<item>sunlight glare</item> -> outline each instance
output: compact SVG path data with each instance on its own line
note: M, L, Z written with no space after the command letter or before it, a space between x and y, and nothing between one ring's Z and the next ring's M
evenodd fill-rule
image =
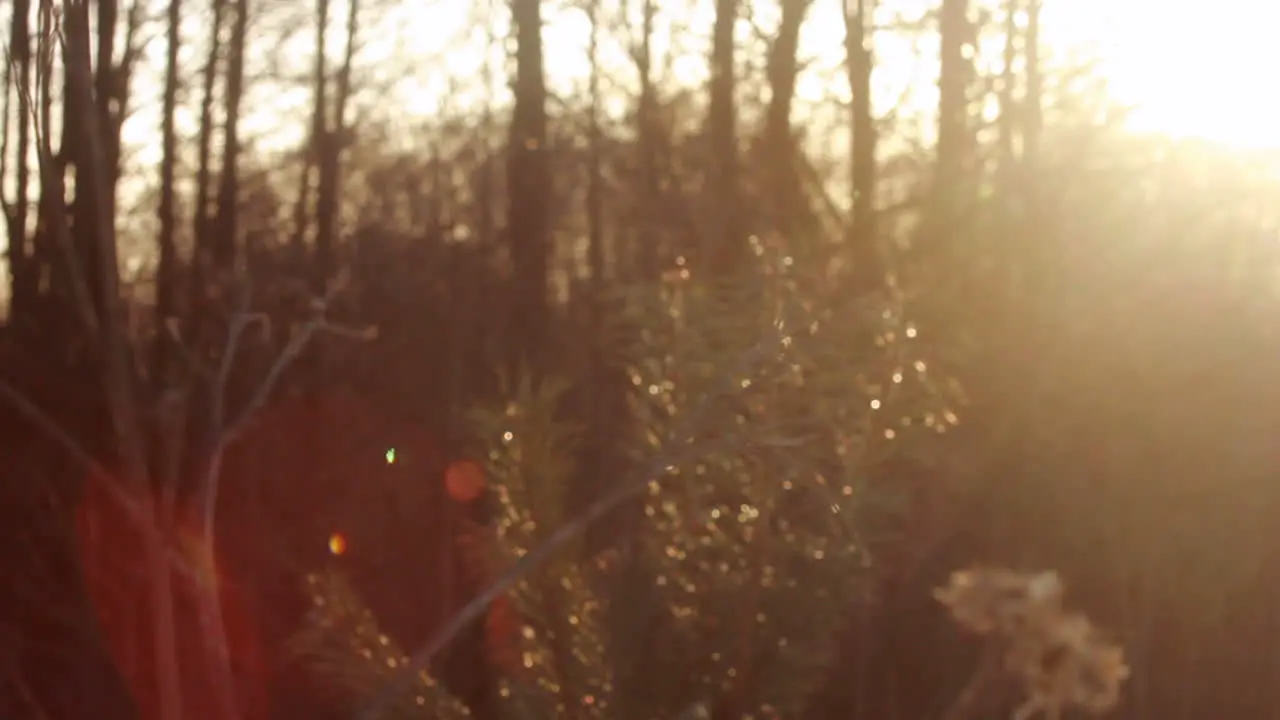
M1069 44L1096 43L1113 96L1136 107L1130 122L1135 129L1179 137L1204 139L1236 149L1280 149L1280 103L1269 83L1273 68L1280 66L1280 45L1274 41L1274 29L1280 22L1280 5L1243 0L1222 0L1210 6L1149 0L1046 0L1043 21L1049 40Z

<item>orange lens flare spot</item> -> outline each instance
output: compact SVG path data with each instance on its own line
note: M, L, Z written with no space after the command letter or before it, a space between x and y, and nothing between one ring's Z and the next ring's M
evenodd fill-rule
M330 536L328 543L329 551L335 556L340 556L344 555L347 549L347 541L344 535L340 533L335 533Z
M486 485L483 469L479 463L471 460L461 460L450 465L446 472L445 479L445 484L448 495L453 499L460 502L468 502L474 500L480 496Z

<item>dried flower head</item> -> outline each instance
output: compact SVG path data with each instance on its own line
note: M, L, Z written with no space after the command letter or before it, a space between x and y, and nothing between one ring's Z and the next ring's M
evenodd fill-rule
M1028 697L1014 718L1029 718L1042 710L1054 718L1063 708L1074 707L1097 714L1113 708L1118 699L1121 685L1128 675L1121 648L1103 639L1087 616L1062 609L1063 585L1055 572L1024 574L1005 569L979 567L953 573L948 585L935 591L936 598L948 608L954 620L966 630L988 636L1002 648L1005 671L1021 682Z
M1059 612L1062 594L1062 584L1056 573L1048 572L1031 575L1017 573L1006 569L981 567L954 572L948 585L935 591L935 597L947 606L956 622L968 630L979 634L1000 633L1015 633L1034 620L1034 616Z

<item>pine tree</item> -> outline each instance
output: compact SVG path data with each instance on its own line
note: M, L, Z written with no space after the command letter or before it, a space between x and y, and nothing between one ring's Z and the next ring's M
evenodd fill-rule
M791 717L799 713L823 676L841 625L856 597L866 552L856 535L862 454L837 446L850 438L823 433L847 420L838 416L861 392L857 369L828 364L826 353L838 351L853 359L844 344L830 348L831 333L821 333L825 311L790 271L797 261L756 244L762 268L722 283L697 282L687 268L675 273L638 321L648 344L664 351L639 353L630 376L636 388L634 410L643 430L640 454L651 453L694 413L706 413L696 423L703 433L723 440L714 451L671 465L662 481L650 482L645 500L646 527L640 538L641 555L668 616L662 622L653 662L682 669L661 686L666 696L650 708L649 716L670 716L684 708L701 707L713 717Z
M590 564L580 563L581 547L573 547L490 606L485 622L486 652L497 677L498 706L506 717L610 718L613 683L601 624L604 602ZM445 480L451 497L460 502L475 502L485 490L495 512L491 525L464 521L458 539L476 585L482 587L539 542L562 521L565 486L578 451L576 428L556 419L565 384L546 381L537 392L524 380L509 395L510 401L500 409L480 408L472 414L472 428L482 444L483 464L464 460L450 468ZM389 637L379 632L371 613L335 572L307 579L315 605L305 632L298 638L298 650L313 658L316 671L334 679L350 696L358 699L372 694L408 660ZM428 674L420 674L411 697L399 705L397 718L454 718L470 716L468 708Z
M331 681L341 693L340 700L358 700L381 688L409 659L392 639L380 631L372 614L336 569L308 576L306 582L313 606L302 632L294 638L293 652L311 660L316 671ZM427 672L417 676L411 691L401 698L387 718L405 719L430 717L442 720L458 720L471 717L470 709Z
M490 634L493 659L507 671L500 676L498 692L513 717L603 718L612 716L613 680L601 618L606 605L592 563L583 563L581 542L572 544L543 569L521 581L509 595L509 606L499 605L499 616L490 611L489 622L514 624L520 632L510 634L511 647L493 647L494 634ZM492 529L475 527L472 536L488 534L488 541L473 542L473 546L489 546L488 559L482 563L486 581L530 551L565 520L565 494L578 452L579 427L558 418L567 383L545 380L537 389L525 378L508 395L511 401L497 412L485 407L473 412L471 426L484 443L492 502L496 511Z
M636 340L614 360L630 367L635 465L663 464L667 471L639 489L643 523L604 556L588 557L582 542L570 546L491 605L484 625L490 663L498 676L496 705L504 717L667 718L702 713L714 718L794 717L803 711L831 659L841 626L862 595L875 545L865 531L894 507L868 471L890 454L917 451L911 431L933 435L955 423L949 399L911 352L915 330L883 296L851 298L820 281L822 257L798 258L756 244L757 265L736 277L708 283L680 265L658 289L630 295L610 337ZM566 381L545 378L536 385L523 378L509 386L503 402L471 412L468 424L478 443L475 459L452 467L444 480L457 502L489 502L491 523L465 525L459 539L477 586L484 587L566 521L566 496L580 451L581 429L566 417ZM370 692L364 682L403 657L375 653L386 646L363 608L341 611L359 622L332 617L336 607L359 608L346 590L343 603L320 603L311 631L330 636L329 645L349 650L323 669L359 679L345 684L354 692ZM419 679L417 717L457 717L459 703L425 676Z

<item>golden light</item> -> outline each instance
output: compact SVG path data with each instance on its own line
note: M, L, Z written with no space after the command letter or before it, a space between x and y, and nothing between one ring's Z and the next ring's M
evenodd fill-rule
M395 464L397 457L397 453L396 448L392 447L386 450L384 455L385 461L388 465Z
M335 556L340 556L344 555L347 549L347 541L344 535L340 533L333 533L329 538L328 547L331 554Z
M1221 0L1205 8L1157 0L1043 0L1046 41L1056 45L1095 46L1111 93L1122 102L1136 106L1131 122L1139 129L1179 137L1195 137L1244 150L1280 149L1280 106L1269 86L1272 69L1280 65L1280 44L1273 42L1274 29L1280 21L1280 5L1250 0Z

